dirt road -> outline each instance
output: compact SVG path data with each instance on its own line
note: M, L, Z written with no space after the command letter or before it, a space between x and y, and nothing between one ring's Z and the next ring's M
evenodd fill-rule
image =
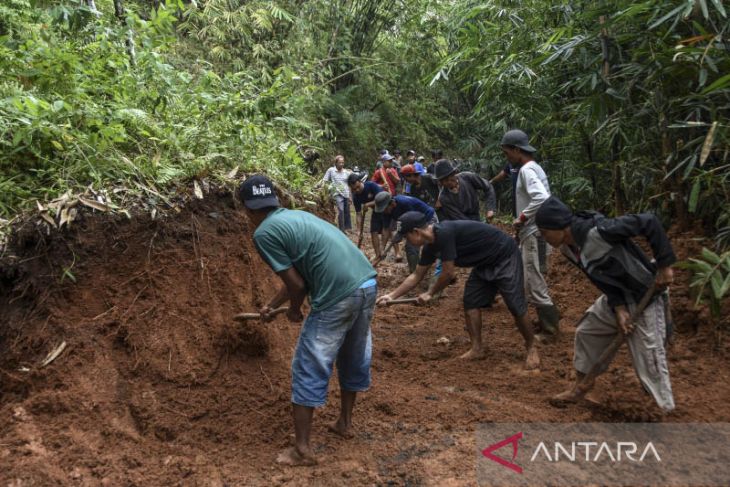
M572 339L574 325L596 294L585 278L554 257L549 275L554 297L563 311L563 334L557 343L541 348L543 369L538 373L524 373L522 342L502 302L486 313L488 357L478 362L464 362L456 358L468 348L460 303L464 275L434 307L400 306L378 310L373 324L374 350L372 391L361 395L355 413L356 438L347 441L329 434L325 426L336 418L339 402L335 378L328 405L315 413L313 442L321 463L317 467L294 469L274 464L276 453L290 444L289 364L299 328L282 318L246 334L232 325L232 315L258 306L271 294L274 279L253 250L243 216L235 212L227 196L199 203L164 221L88 219L63 239L24 241L25 255L3 274L0 304L0 485L343 485L474 485L475 427L479 422L664 421L730 421L730 370L727 351L715 352L709 327L690 309L683 275L675 290L674 305L679 331L669 357L678 411L664 418L649 406L624 352L598 385L605 401L601 407L580 405L555 410L546 399L566 387L572 376ZM385 262L380 269L380 289L390 289L405 276L405 265ZM37 365L61 340L69 346L45 369ZM682 235L677 249L682 259L699 244ZM72 261L76 282L59 282L61 273ZM691 336L689 324L700 321L699 333Z

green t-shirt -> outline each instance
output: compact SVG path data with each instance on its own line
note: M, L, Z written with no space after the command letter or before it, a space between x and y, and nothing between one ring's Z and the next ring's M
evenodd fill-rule
M368 280L376 276L375 270L360 250L339 230L331 224L307 212L280 208L271 212L254 233L254 242L259 253L275 272L281 272L293 266L303 278L307 286L313 311L319 311L334 305L352 293Z

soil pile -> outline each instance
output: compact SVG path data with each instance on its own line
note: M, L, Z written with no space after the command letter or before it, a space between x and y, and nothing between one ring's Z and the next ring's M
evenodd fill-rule
M160 220L96 217L82 220L67 234L43 238L31 231L18 236L18 259L3 268L0 284L0 482L4 485L167 485L374 484L473 484L474 430L479 421L729 421L730 380L727 354L713 349L712 331L701 323L697 334L689 333L700 318L692 312L684 283L676 286L674 305L679 332L669 356L678 411L663 419L647 404L624 351L598 385L605 399L602 407L551 408L546 398L564 389L572 378L572 335L575 324L597 294L585 278L554 255L549 276L553 295L563 311L563 334L554 345L542 347L543 371L529 375L522 371L524 354L520 338L502 302L485 314L487 359L466 363L455 358L467 349L461 306L462 277L434 307L396 306L378 310L374 321L373 390L360 396L355 414L356 438L347 441L327 434L325 425L336 418L339 401L334 377L328 406L315 413L314 443L321 465L297 470L273 464L277 452L290 444L289 365L299 328L280 317L269 325L253 323L247 328L233 322L235 313L254 310L272 295L276 279L254 251L246 218L234 208L232 196L223 194L193 203L174 216ZM405 265L386 262L380 268L380 290L392 288L406 275ZM700 245L689 236L678 236L675 243L682 259ZM67 347L48 366L40 367L42 360L63 341Z

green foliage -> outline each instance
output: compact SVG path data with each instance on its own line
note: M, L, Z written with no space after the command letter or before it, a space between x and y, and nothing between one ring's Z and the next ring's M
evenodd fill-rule
M267 169L288 186L301 187L305 180L302 161L296 147L317 139L321 133L307 114L311 89L288 68L272 69L269 84L243 71L218 74L204 62L195 62L182 69L170 63L176 61L166 54L176 44L174 9L161 9L147 21L132 15L138 54L133 66L124 47L125 33L112 16L86 16L87 8L64 4L51 10L30 9L26 2L15 2L16 19L23 19L25 29L10 28L11 34L0 39L0 175L0 215L10 215L37 199L51 199L70 189L139 183L151 187L168 185L192 178L224 174L236 165L247 171ZM85 21L73 20L77 9L82 9Z
M699 258L692 258L678 265L693 272L690 288L694 288L697 293L696 305L708 301L712 317L717 325L722 318L722 303L730 294L730 250L719 255L704 247Z
M467 96L474 100L473 116L480 121L484 155L492 152L505 128L520 127L532 135L551 176L553 189L575 205L617 211L660 210L687 225L691 215L715 226L727 201L727 158L730 153L730 77L730 53L726 41L730 27L723 1L667 0L584 2L563 0L559 2L492 0L485 2L458 2L450 21L449 50L433 80L456 79Z

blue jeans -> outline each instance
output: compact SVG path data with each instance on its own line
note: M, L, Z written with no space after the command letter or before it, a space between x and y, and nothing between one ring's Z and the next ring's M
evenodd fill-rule
M372 286L358 289L349 296L338 303L324 310L310 313L305 321L299 337L292 364L292 396L291 400L294 404L311 407L323 406L326 402L328 383L336 360L341 390L358 392L367 390L371 384L370 369L372 350L372 342L370 324L373 316L377 290L377 285Z

